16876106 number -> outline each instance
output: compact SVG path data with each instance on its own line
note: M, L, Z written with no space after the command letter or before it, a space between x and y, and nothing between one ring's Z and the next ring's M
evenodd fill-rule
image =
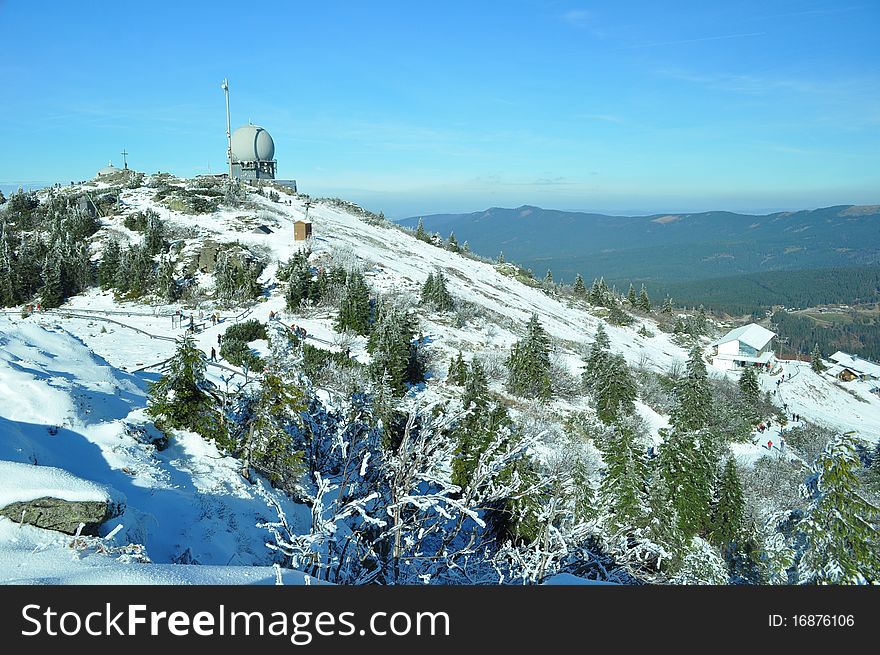
M853 627L855 623L854 615L850 614L795 614L787 616L776 614L770 614L768 623L770 627Z

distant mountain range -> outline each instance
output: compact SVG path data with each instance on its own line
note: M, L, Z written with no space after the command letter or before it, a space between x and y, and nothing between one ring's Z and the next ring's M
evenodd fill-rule
M556 279L571 282L579 272L588 280L598 276L620 283L637 280L662 284L780 270L831 268L872 265L880 262L880 205L844 205L811 210L755 215L718 211L696 213L638 216L619 216L543 209L538 207L498 208L467 214L437 214L422 217L426 231L439 233L445 238L453 231L459 243L466 241L474 252L493 258L502 251L506 259L532 269L536 277L543 277L549 268ZM415 229L421 217L412 217L398 222Z

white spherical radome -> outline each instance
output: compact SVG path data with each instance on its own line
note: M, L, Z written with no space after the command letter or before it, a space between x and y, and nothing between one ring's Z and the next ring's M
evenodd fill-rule
M96 177L101 177L115 173L121 170L111 164L113 163L109 163L108 165L104 167L97 171Z
M266 130L261 127L253 125L246 125L236 129L231 138L232 155L233 161L245 162L260 161L270 161L274 159L275 148L273 139Z

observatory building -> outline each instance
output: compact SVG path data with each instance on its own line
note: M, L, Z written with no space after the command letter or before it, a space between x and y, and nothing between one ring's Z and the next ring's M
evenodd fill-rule
M237 129L231 136L231 173L233 178L245 180L275 179L277 163L274 158L275 150L274 141L270 135L264 128L254 125L248 124Z
M111 161L108 165L98 170L95 177L99 178L113 175L121 170L113 165Z

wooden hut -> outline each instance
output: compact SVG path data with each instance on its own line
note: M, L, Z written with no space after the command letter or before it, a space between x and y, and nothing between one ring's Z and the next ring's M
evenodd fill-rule
M299 220L294 223L294 241L304 241L312 236L312 223L309 221Z

